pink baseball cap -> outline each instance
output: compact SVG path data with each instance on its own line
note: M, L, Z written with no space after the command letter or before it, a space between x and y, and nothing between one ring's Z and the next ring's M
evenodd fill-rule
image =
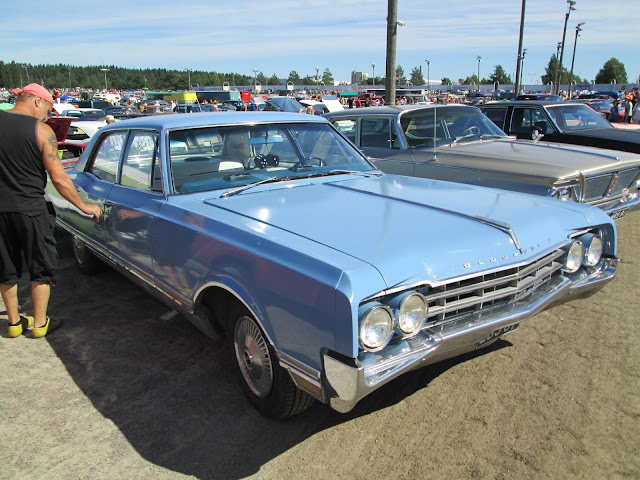
M40 85L36 83L32 83L27 85L20 89L16 88L12 89L12 93L17 96L23 93L28 93L39 97L47 101L53 105L54 101L51 95L47 89Z

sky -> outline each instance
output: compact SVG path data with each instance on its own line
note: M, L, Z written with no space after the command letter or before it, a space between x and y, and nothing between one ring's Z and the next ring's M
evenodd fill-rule
M0 0L0 5L8 13L0 31L0 61L34 64L61 64L78 66L105 65L133 68L188 69L253 75L253 69L283 78L295 71L302 77L329 69L335 80L349 81L353 70L381 76L385 74L387 0L313 0L245 1L196 0L185 3L141 0L136 1L84 2L58 0L45 8L40 0L22 0L18 5ZM422 67L423 77L436 80L447 77L455 81L477 73L479 56L480 77L488 77L499 64L515 80L522 0L452 1L398 0L398 19L406 25L398 29L396 61L408 77L414 67ZM574 74L592 80L608 59L615 57L624 64L630 82L640 77L640 31L635 0L577 0L567 25L563 66L570 69L577 23L585 22L577 43ZM526 5L523 46L527 51L523 64L523 84L538 84L562 36L568 5L565 0L529 0Z

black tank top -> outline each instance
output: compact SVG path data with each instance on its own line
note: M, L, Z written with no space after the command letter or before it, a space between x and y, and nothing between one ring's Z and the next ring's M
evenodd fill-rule
M0 212L23 212L44 209L46 205L43 195L47 180L46 173L42 157L42 151L38 142L37 133L38 119L28 115L18 114L0 110Z

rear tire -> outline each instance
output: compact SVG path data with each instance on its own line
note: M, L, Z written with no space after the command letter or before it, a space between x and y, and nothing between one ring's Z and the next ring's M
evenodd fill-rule
M232 341L236 360L239 369L241 385L250 402L259 412L268 417L282 419L290 417L302 412L313 404L314 398L305 392L297 388L287 371L280 367L276 354L255 320L245 309L236 312L234 316Z
M76 236L72 234L72 247L75 261L80 271L86 274L92 274L105 270L105 264L98 259L90 250L83 241Z

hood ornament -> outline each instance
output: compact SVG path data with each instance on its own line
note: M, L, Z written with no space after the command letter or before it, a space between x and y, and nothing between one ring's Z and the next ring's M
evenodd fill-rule
M523 253L521 245L519 240L515 232L512 227L508 224L500 221L491 219L485 217L477 216L473 217L477 219L483 223L493 226L509 234L514 243L515 247L522 253Z

